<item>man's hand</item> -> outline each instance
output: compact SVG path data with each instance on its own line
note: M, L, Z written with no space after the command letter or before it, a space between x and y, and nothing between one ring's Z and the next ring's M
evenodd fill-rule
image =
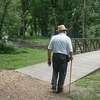
M48 59L48 66L51 66L51 61L52 60Z
M73 59L73 52L69 52L71 62Z
M52 50L48 49L48 63L47 61L49 67L50 65L51 67L51 51Z
M71 62L73 59L73 57L70 57Z

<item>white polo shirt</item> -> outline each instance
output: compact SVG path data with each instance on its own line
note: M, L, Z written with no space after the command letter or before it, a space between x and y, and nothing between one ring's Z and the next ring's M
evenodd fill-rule
M52 37L48 46L48 49L52 50L54 54L55 53L59 53L67 55L69 55L69 52L73 52L72 43L71 44L71 40L68 36L67 37L65 33L59 33L59 34Z

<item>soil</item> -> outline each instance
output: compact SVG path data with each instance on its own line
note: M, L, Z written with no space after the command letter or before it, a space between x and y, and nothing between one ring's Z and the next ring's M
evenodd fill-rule
M5 71L1 71L0 74L0 100L69 100L71 99L67 98L68 91L68 87L63 87L65 88L63 93L59 94L58 94L51 90L51 86L50 83L39 80L27 75L21 73L14 70L3 70Z

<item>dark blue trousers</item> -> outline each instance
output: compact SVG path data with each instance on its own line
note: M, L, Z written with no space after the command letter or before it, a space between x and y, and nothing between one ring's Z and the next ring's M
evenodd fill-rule
M58 89L63 89L63 87L66 75L68 62L69 62L69 57L66 55L58 53L54 53L52 57L53 67L52 80L51 84L54 85L56 85Z

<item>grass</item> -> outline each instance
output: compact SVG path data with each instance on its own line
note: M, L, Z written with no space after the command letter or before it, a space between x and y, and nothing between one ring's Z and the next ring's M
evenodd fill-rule
M68 94L67 98L70 98L72 100L100 100L100 68L99 70L95 72L90 75L89 75L86 77L74 83L76 84L74 84L75 90L73 91L69 94Z
M19 68L25 67L36 64L42 62L47 61L47 51L42 49L41 50L35 49L24 48L24 52L23 53L13 54L0 54L0 69L1 71L4 70L18 69ZM85 78L81 79L74 83L75 90L74 88L74 90L69 93L71 94L67 94L66 99L67 100L68 97L68 100L100 100L100 68L99 70L95 72L90 75L86 76ZM35 41L41 43L48 43L49 39L47 39L43 37L42 38L40 37L35 37L30 39L33 41Z
M41 36L36 36L30 37L28 36L24 39L26 40L30 40L34 42L39 42L37 43L45 44L49 43L50 39L50 38L45 37Z
M47 51L42 49L40 50L36 49L24 48L24 51L27 51L25 53L13 54L0 54L0 70L5 70L16 69L28 66L33 65L38 63L43 62L47 60Z
M16 69L32 65L42 62L47 61L47 51L42 49L38 49L24 48L20 48L22 49L18 49L15 53L18 53L16 54L0 54L0 70L5 70ZM31 41L45 44L49 43L49 40L51 39L41 36L35 36L31 37L27 36L25 40L27 40Z

